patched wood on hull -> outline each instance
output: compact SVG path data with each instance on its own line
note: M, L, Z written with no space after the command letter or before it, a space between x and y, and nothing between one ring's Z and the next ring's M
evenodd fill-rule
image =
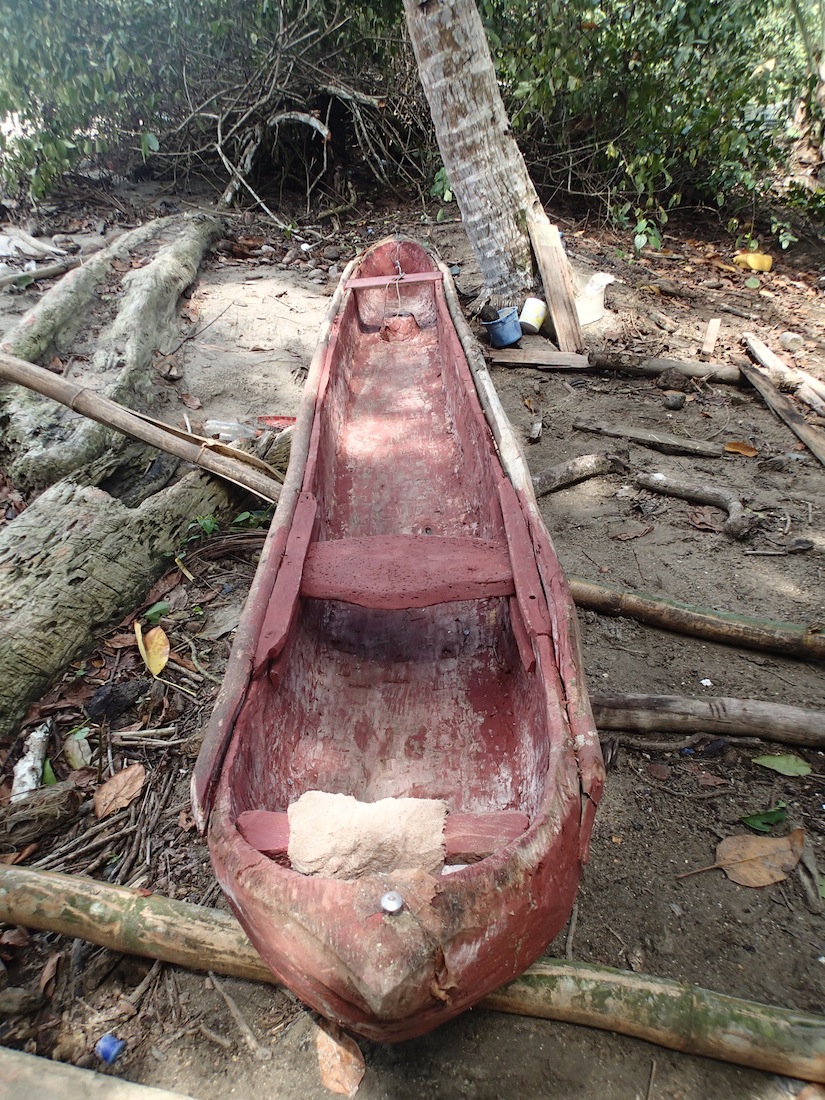
M469 1006L528 966L565 923L573 903L603 776L598 743L581 677L572 603L530 489L529 474L481 363L468 364L474 353L447 274L414 242L392 240L377 246L344 274L311 368L286 484L235 643L229 669L193 777L193 800L223 889L257 949L279 978L321 1013L371 1038L395 1040L421 1034ZM296 873L289 865L283 844L237 826L268 821L277 832L287 807L309 790L343 793L371 803L387 797L443 798L455 820L448 828L468 865L441 875L414 871L367 875L353 882ZM396 916L382 912L381 897L390 890L402 894L404 907Z

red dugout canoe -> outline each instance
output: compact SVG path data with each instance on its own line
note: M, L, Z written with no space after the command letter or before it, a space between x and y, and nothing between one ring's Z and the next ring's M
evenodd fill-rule
M562 928L571 912L604 779L601 753L584 682L573 604L533 494L527 465L462 315L448 271L416 243L393 239L378 244L347 268L326 317L298 416L285 485L235 640L230 663L193 776L193 803L200 828L207 828L214 869L231 906L264 960L283 983L324 1016L373 1040L401 1040L419 1035L454 1016L524 970ZM380 800L416 799L447 812L433 852L396 866L379 843L367 869L296 870L298 798L311 790L353 796L368 814ZM382 802L391 834L412 802ZM330 831L344 838L351 822Z

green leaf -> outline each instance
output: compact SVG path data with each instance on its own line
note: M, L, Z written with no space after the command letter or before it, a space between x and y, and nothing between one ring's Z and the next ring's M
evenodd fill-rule
M157 602L147 609L144 616L151 625L157 625L162 615L166 614L170 609L170 604L165 600Z
M805 776L811 773L811 766L803 759L793 754L776 755L768 754L753 759L753 763L787 776Z
M825 899L825 878L820 878L818 885L819 894L821 898Z
M46 759L44 763L42 777L43 786L52 786L57 784L57 780L52 767L50 760Z
M772 825L783 822L787 819L787 810L785 804L780 802L774 807L768 810L762 812L744 816L740 819L743 823L753 830L760 833L768 833Z
M745 282L745 286L750 289L757 289L761 287L761 282L756 276L750 276Z

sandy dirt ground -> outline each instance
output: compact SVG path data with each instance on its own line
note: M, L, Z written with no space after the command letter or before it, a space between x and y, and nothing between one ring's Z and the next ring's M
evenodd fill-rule
M668 409L657 381L606 373L553 372L493 366L493 378L535 473L579 454L618 453L627 468L541 498L542 512L567 574L717 610L807 624L825 623L825 471L749 388L691 382L682 409ZM577 908L575 936L567 928L547 952L562 958L569 943L574 958L690 982L736 996L819 1013L825 1012L823 915L797 875L759 891L737 886L717 870L678 880L677 873L711 864L720 838L742 830L740 817L784 803L788 819L777 831L802 827L825 868L825 763L821 751L795 749L812 767L808 776L786 777L754 764L752 757L781 747L710 737L686 743L655 735L609 738L610 771ZM314 1018L282 991L233 980L224 982L264 1051L252 1053L208 977L164 967L133 1014L123 1014L122 999L147 973L148 965L41 935L3 953L15 982L34 981L50 953L73 954L83 996L47 1002L37 1015L0 1021L0 1042L91 1066L94 1038L110 1029L127 1039L127 1050L109 1073L209 1100L225 1097L328 1097L319 1075ZM457 271L458 289L470 294L479 281L461 225L374 210L305 252L253 225L238 232L249 246L217 248L181 310L182 347L163 386L162 416L171 422L236 421L255 428L258 415L294 416L319 323L341 268L357 249L398 228L431 244ZM664 1050L627 1038L565 1025L474 1010L429 1037L392 1047L361 1043L367 1068L359 1097L406 1098L573 1097L772 1100L799 1095L799 1082ZM746 328L777 347L778 333L790 328L804 336L797 363L825 378L825 313L815 261L779 259L760 290L749 290L730 264L731 243L684 232L667 239L664 253L639 259L619 254L628 242L570 223L564 225L567 250L582 270L612 272L606 321L585 330L589 347L695 359L710 317L724 318L714 360L734 363ZM580 617L590 690L748 697L818 709L825 707L822 667L810 662L715 644L584 611ZM137 822L159 805L152 838L128 881L186 900L219 904L204 845L187 816L188 778L216 685L202 678L194 702L163 705L163 724L175 723L182 746L129 750L148 767L151 789ZM177 581L166 627L175 644L194 644L199 666L219 676L259 548L226 543L218 555L192 553L202 567L188 593ZM758 514L749 539L736 542L720 531L723 512L634 488L633 473L644 470L731 490ZM756 453L707 459L662 454L622 439L607 440L572 428L578 416L714 441L746 443ZM37 298L33 289L4 296L1 312L6 327ZM667 313L678 327L670 334L651 321L651 310ZM664 294L651 284L668 279L695 296ZM58 868L84 873L93 860L57 861ZM82 671L55 690L66 698L88 674ZM140 674L132 658L118 661L118 677ZM540 442L526 443L531 423L544 422ZM753 313L751 321L719 310L722 303ZM111 652L101 638L100 662L109 669ZM49 856L46 845L26 865ZM139 708L121 721L142 720Z

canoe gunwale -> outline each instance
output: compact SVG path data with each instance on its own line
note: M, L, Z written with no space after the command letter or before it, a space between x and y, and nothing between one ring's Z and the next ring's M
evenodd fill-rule
M267 535L236 634L225 675L203 739L191 780L192 813L200 833L205 833L215 798L224 758L253 673L254 660L262 624L283 557L294 512L301 494L317 404L321 397L320 384L327 361L327 352L348 295L348 282L359 261L357 256L347 264L320 327L318 342L311 360L291 443L290 460L275 513Z

